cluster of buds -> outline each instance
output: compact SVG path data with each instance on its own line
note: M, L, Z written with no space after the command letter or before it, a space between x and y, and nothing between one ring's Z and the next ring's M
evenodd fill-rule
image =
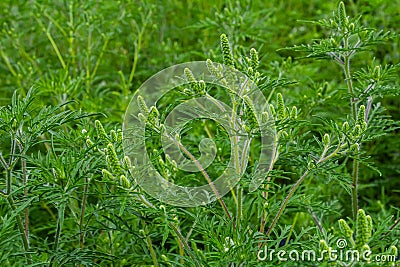
M95 151L99 152L105 156L108 168L109 169L103 169L102 172L103 178L107 181L111 181L119 179L119 183L122 187L127 188L131 188L131 183L127 177L126 178L126 173L130 173L133 168L129 157L125 156L122 161L119 160L117 154L116 150L116 146L120 145L123 139L122 129L113 130L112 129L108 135L99 119L95 121L95 126L97 134L97 139L94 143L87 134L87 130L83 129L82 133L86 138L86 142L87 146ZM105 147L101 148L103 144Z

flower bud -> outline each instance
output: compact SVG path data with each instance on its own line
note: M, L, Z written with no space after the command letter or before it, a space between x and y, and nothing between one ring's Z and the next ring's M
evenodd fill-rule
M368 240L371 235L371 234L366 215L363 209L359 209L358 211L356 227L356 244L357 248L361 248L368 243Z
M117 134L115 130L111 130L110 133L111 137L111 141L114 143L116 143L118 140Z
M129 188L131 187L131 183L130 182L125 175L121 175L120 177L120 181L119 181L121 186L128 189Z
M338 6L338 12L339 26L343 28L347 25L348 21L348 19L347 17L344 3L341 1Z
M280 93L278 93L277 96L278 112L278 119L284 119L286 114L285 110L285 106L282 94Z
M342 130L345 134L346 133L349 131L349 125L347 121L345 121L342 126Z
M341 219L339 221L339 227L342 233L346 238L351 239L353 235L353 232L345 220Z
M221 34L220 39L220 43L223 56L223 63L228 66L234 67L233 57L229 41L226 35L225 34Z
M295 106L293 106L290 113L290 119L292 120L296 120L297 118L297 112L298 114L297 107Z
M365 106L363 105L362 104L359 108L357 118L357 124L359 124L360 126L364 123L365 119L364 121L365 117Z
M112 173L105 169L102 169L102 174L104 179L107 180L113 180L113 176Z
M256 49L252 48L250 50L250 67L255 70L258 66L259 65L259 61L258 52L257 53Z
M145 102L142 96L139 95L137 98L137 102L141 113L142 113L144 117L147 117L149 113L149 111L148 107Z
M108 144L109 140L109 139L105 131L103 126L99 120L97 120L95 121L95 125L97 132L98 136L103 142L107 142Z

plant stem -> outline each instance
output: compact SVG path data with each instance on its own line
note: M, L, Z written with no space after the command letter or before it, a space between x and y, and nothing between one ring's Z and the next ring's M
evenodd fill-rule
M271 172L278 157L278 149L279 135L277 134L275 134L273 145L271 160L270 165L268 170L267 179L267 184L265 187L265 192L263 192L263 197L266 202L268 200L268 196L269 184L271 178L269 174ZM263 205L262 210L260 226L260 232L263 233L265 229L266 218L266 214L264 206Z
M56 229L54 245L53 247L54 251L58 251L60 238L63 224L64 220L65 204L61 204L59 207L58 212L58 216Z
M74 27L74 12L73 14L74 8L74 1L70 1L69 6L69 23L69 34L68 39L69 47L69 51L71 58L71 64L73 73L73 77L76 77L76 73L77 67L75 66L76 64L76 58L75 43L75 39L74 34L75 36Z
M46 29L42 21L38 18L36 18L37 21L39 25L42 29L46 35L52 46L54 51L56 54L61 64L63 69L67 69L65 68L67 67L62 55L58 47L49 30L50 29Z
M345 52L344 57L344 63L343 67L345 78L347 85L351 98L350 102L351 108L352 117L355 122L357 119L357 114L355 97L350 66L351 51L349 52ZM359 166L359 161L355 158L353 159L352 188L352 202L353 220L357 222L358 200L358 184ZM349 41L347 36L344 40L344 49L347 50L349 49Z
M344 58L344 63L343 67L345 78L345 79L351 98L350 103L351 101L351 111L353 119L356 120L357 113L356 112L356 104L353 85L351 74L350 65L350 57L349 55L345 55ZM346 37L345 42L345 49L348 49L348 41Z
M92 41L92 31L90 27L89 30L87 40L86 62L86 93L88 93L90 92L91 78L92 78L91 71L91 63L90 65L91 59Z
M282 214L290 199L293 195L294 193L300 185L304 180L313 170L312 168L308 168L298 180L292 187L282 204L279 210L275 216L268 229L265 236L269 236L278 220ZM332 153L325 157L324 155L328 149L326 146L320 158L316 163L314 168L316 168L321 164L336 156L341 149L347 145L342 143L344 142L340 142L337 147Z
M153 261L153 265L154 267L158 267L159 265L158 263L156 254L154 250L150 236L149 236L147 227L145 222L143 220L144 232L147 245L151 255Z
M240 226L240 222L242 218L243 213L242 208L243 210L242 203L243 190L240 185L239 183L236 187L237 193L237 202L236 219L236 225L239 226Z
M358 210L358 186L359 168L359 163L357 159L355 157L353 160L353 170L352 177L353 175L352 184L352 205L353 217L356 222Z
M15 216L17 223L18 228L21 235L21 237L25 252L26 252L26 259L28 264L32 264L32 260L30 255L29 252L29 240L28 240L26 235L25 234L23 223L20 216L16 213L17 211L14 201L11 195L7 195L7 200L11 208L15 214Z
M171 222L169 222L169 226L173 229L176 234L178 238L182 244L186 249L189 253L188 253L191 258L195 261L197 266L200 267L201 267L200 263L198 261L195 256L195 255L189 245L186 241L185 237L184 237L176 226Z
M23 182L23 192L25 200L27 200L28 196L27 184L28 180L27 173L27 168L25 154L24 148L22 144L18 141L16 141L18 147L21 154L21 166ZM27 206L24 210L24 215L25 223L24 232L29 245L29 210ZM21 132L22 132L21 128L17 131L17 135L22 136Z
M83 223L84 219L86 203L88 191L89 184L89 180L86 176L85 179L85 183L84 190L82 198L81 211L79 225L80 236L79 241L80 245L80 249L83 249L84 241Z
M229 220L232 221L234 228L236 228L236 225L232 218L226 205L214 184L208 174L202 166L200 162L193 156L181 142L177 141L174 137L167 133L165 134L185 153L195 164L207 181L217 198L221 205Z
M28 198L27 183L27 175L26 164L26 160L25 158L21 158L21 165L23 178L24 194L24 198L26 199ZM29 245L29 209L28 207L24 209L25 217L25 235Z

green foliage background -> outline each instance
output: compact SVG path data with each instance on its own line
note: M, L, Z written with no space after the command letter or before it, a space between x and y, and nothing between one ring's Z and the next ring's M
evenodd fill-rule
M258 243L263 234L258 231L262 211L266 212L268 222L272 221L288 191L307 167L311 154L316 156L317 139L334 130L329 121L341 124L350 118L349 98L342 70L334 61L310 57L299 49L283 49L312 43L329 35L330 31L318 24L304 21L329 19L337 9L337 1L154 1L17 1L3 0L0 5L0 152L5 161L0 171L0 266L7 266L72 266L268 266L257 260ZM135 90L149 77L168 66L190 61L211 59L216 62L223 62L218 40L223 32L228 36L235 59L240 68L250 48L255 48L261 57L258 72L277 84L265 82L265 94L277 108L276 93L282 93L287 107L296 106L299 111L299 121L278 127L294 130L280 144L280 156L271 173L269 200L264 201L261 190L251 194L246 192L243 202L243 220L234 228L218 203L189 209L166 206L153 199L143 201L144 193L134 187L134 180L130 175L130 165L122 169L132 187L128 189L121 180L106 176L102 170L112 169L105 159L107 145L111 142L119 158L123 162L121 142L113 139L109 132L120 129L125 110ZM400 119L399 79L400 43L398 36L400 25L400 1L345 1L348 16L359 18L360 25L395 34L385 41L372 46L370 51L360 51L352 60L353 70L379 65L395 65L385 84L391 93L377 91L374 105L380 102L379 118L374 122L379 136L362 144L366 162L360 165L359 180L359 206L372 216L374 229L369 245L375 253L383 253L398 245L399 227L394 224L400 215L400 137L398 127ZM307 179L289 203L268 241L268 246L277 247L287 238L286 249L320 249L319 240L324 239L332 246L340 235L337 220L345 219L354 227L350 197L351 173L351 158L341 157ZM29 249L23 246L18 218L26 225L25 210L29 211ZM235 214L235 198L228 194L224 199L231 213ZM108 137L102 139L94 120L101 121ZM12 192L5 192L7 177L10 173L13 181ZM299 265L322 266L321 263L305 262ZM12 173L3 168L14 162ZM365 77L355 75L354 80L361 83ZM242 184L245 191L250 172ZM11 203L7 193L11 193L15 203ZM230 239L235 245L229 249Z

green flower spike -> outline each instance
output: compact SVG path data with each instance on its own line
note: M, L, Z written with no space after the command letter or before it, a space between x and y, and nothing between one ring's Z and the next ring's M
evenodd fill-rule
M120 185L125 188L129 188L131 187L131 183L130 182L125 175L121 175L120 178Z
M296 120L297 118L298 110L297 112L297 107L295 106L293 106L290 112L290 119L292 120Z
M117 134L115 130L111 130L110 133L112 142L114 143L118 142L118 138Z
M278 119L284 119L286 114L285 110L285 106L282 94L280 93L278 93L277 96L278 112Z
M373 224L372 221L372 219L370 215L368 215L366 216L367 222L367 230L368 240L371 237Z
M139 95L137 98L137 102L140 110L142 114L146 117L147 117L149 113L149 109L144 100L142 96Z
M340 2L338 6L338 14L339 22L339 26L343 28L348 24L348 19L346 13L345 6L343 2Z
M389 253L395 256L396 258L398 255L398 248L394 245L392 245L389 250Z
M359 109L357 117L357 122L360 126L363 125L364 121L365 123L365 106L363 105L362 104L359 108Z
M269 106L270 111L272 116L275 116L276 114L276 112L274 107L271 103Z
M368 220L364 210L360 209L358 211L357 221L356 234L356 247L359 248L363 248L363 246L367 244L369 239L371 235L371 229L369 226Z
M117 140L118 142L122 142L123 138L123 133L121 129L117 129Z
M375 67L373 73L373 78L377 81L379 81L381 77L381 65L380 67L379 65Z
M256 49L252 48L250 50L250 67L254 70L258 67L259 63L258 51L257 53Z
M106 155L107 155L106 159L108 163L108 164L113 172L114 173L119 176L122 174L122 169L115 150L114 145L110 143L110 144L107 145Z
M130 170L132 166L130 158L127 156L125 156L123 160L123 164L124 162L123 166L125 169Z
M353 232L345 220L341 219L339 221L339 227L342 233L346 238L351 239L352 239L353 233Z
M352 135L353 139L357 139L361 134L361 127L360 125L356 125L353 130L352 133Z
M114 177L113 177L112 173L105 169L102 169L102 174L104 179L107 180L113 180Z
M148 120L149 124L155 127L158 127L159 125L159 113L158 109L154 106L153 105L150 109L150 114L149 112Z
M323 255L324 260L329 259L330 255L331 248L328 245L326 241L322 239L319 243L321 255Z
M246 107L246 111L248 126L248 130L250 131L253 129L258 127L258 122L257 118L253 104L251 100L248 96L244 96L244 99L243 97Z
M353 152L358 153L360 149L360 147L358 143L355 143L351 145L349 149L349 150Z
M349 130L350 129L349 124L347 121L345 121L342 126L342 131L345 133L347 133Z
M234 67L233 56L230 46L229 40L225 34L221 34L220 39L220 43L223 56L223 63L228 66Z
M200 91L200 89L196 79L195 78L192 72L189 68L185 68L184 70L184 74L188 83L189 83L190 87L194 93L198 94Z
M109 142L109 138L106 133L103 126L99 120L97 120L95 121L95 125L97 132L98 136L103 142L107 142L107 143Z
M327 133L323 136L322 141L325 147L329 146L330 142L330 138L329 133L328 135Z
M86 141L86 145L89 147L93 147L94 151L96 148L93 146L95 145L91 139L89 138L87 138Z

